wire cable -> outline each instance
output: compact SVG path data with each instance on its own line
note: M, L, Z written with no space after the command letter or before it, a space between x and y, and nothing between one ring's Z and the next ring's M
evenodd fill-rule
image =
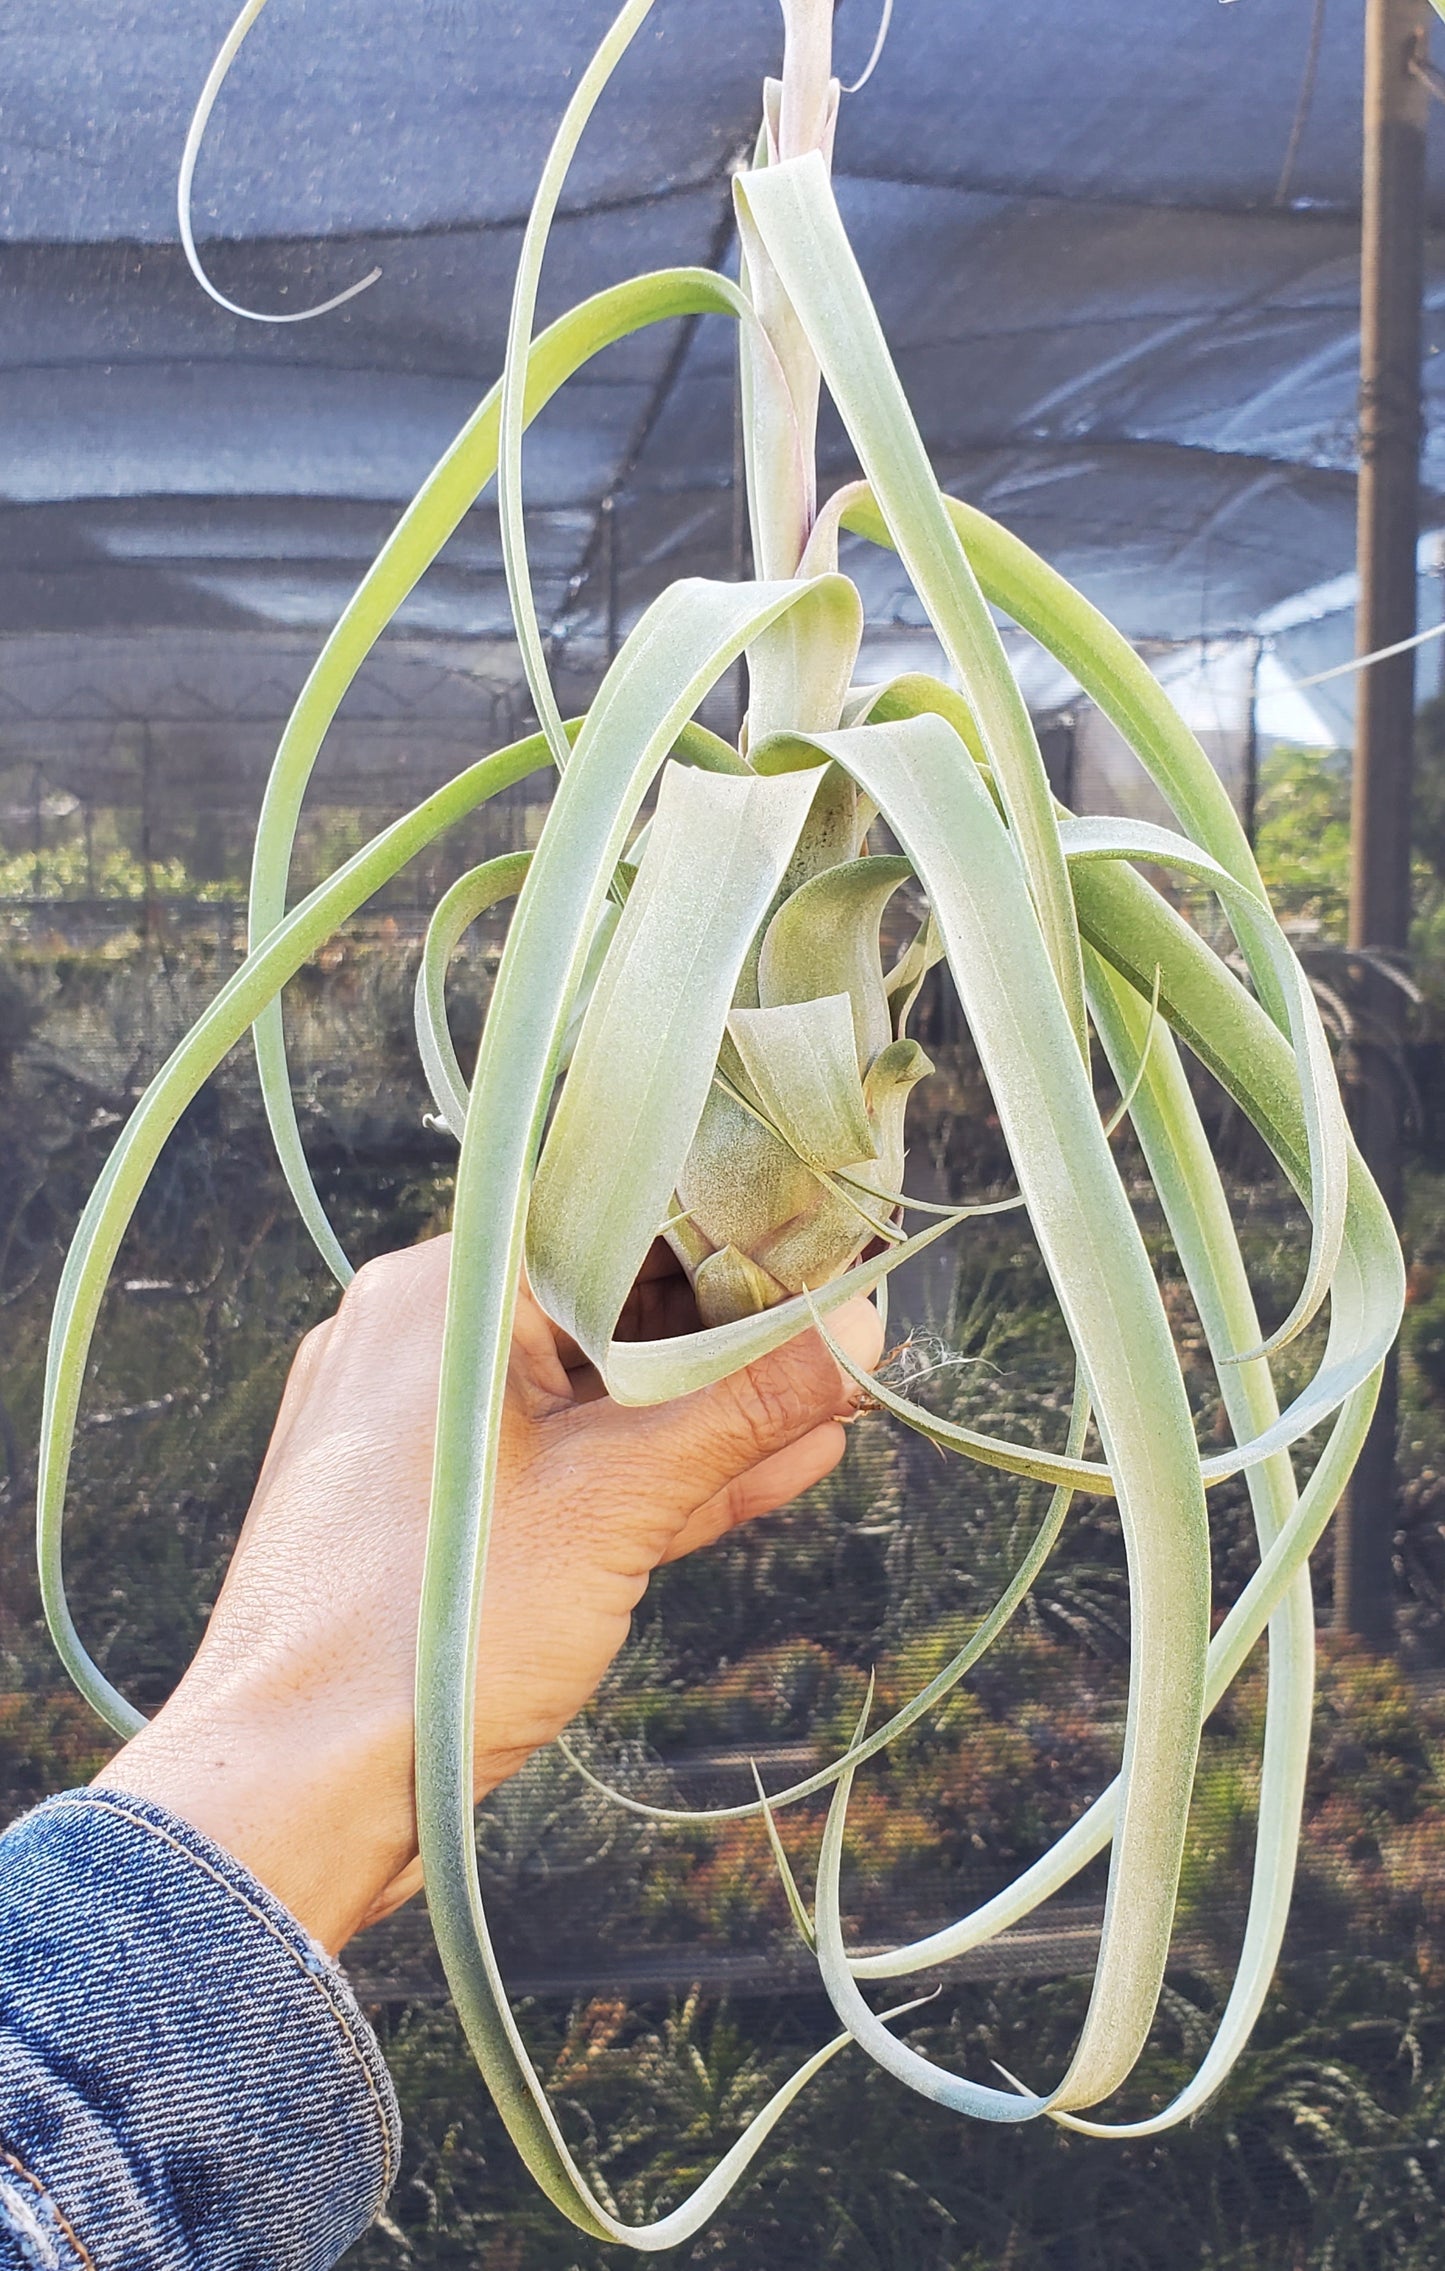
M1300 147L1310 114L1316 85L1322 44L1326 0L1315 0L1304 68L1293 121L1273 201L1278 208L1287 202Z

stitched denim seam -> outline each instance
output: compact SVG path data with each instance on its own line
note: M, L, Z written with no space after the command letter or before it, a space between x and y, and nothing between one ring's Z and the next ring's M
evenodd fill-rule
M229 1893L282 1949L304 1979L318 1992L340 2029L367 2085L380 2130L383 2154L383 2198L390 2191L393 2175L391 2132L381 2094L343 2007L338 2003L321 1977L309 1969L287 1937L242 1889L160 1824L115 1802L113 1798L89 1788L84 1794L84 1808L107 1811L160 1839ZM57 1810L66 1800L51 1801Z
M16 2175L28 2183L51 2211L59 2228L69 2242L85 2271L96 2271L95 2261L50 2192L37 2176L4 2147L0 2145L0 2160Z

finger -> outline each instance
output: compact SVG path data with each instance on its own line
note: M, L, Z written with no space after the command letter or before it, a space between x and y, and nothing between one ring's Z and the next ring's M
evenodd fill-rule
M628 1298L616 1328L616 1340L629 1343L681 1337L700 1328L695 1298L689 1282L681 1272L675 1277L658 1277L646 1282L639 1281ZM558 1353L565 1368L573 1400L578 1403L596 1402L607 1394L606 1385L595 1365L569 1336L554 1328Z
M629 1294L616 1328L616 1339L628 1341L671 1338L698 1329L700 1322L692 1286L680 1269L676 1274L640 1279Z
M665 1404L642 1410L617 1408L597 1414L629 1460L645 1468L657 1511L687 1517L743 1476L827 1422L855 1410L861 1391L842 1373L817 1333L808 1330L729 1378ZM858 1365L870 1369L882 1352L882 1327L872 1303L858 1299L838 1311L832 1321L833 1334Z
M778 1510L825 1478L839 1463L849 1439L844 1423L831 1420L737 1477L690 1516L662 1558L669 1562L713 1544L741 1525Z
M699 1321L693 1291L680 1262L661 1239L654 1241L623 1306L614 1333L618 1339L630 1341L673 1337L698 1328ZM571 1336L560 1328L554 1328L559 1355L569 1373L580 1373L592 1362ZM588 1400L597 1390L578 1391Z
M653 1241L638 1273L638 1283L682 1277L684 1273L681 1262L665 1238L659 1236Z
M603 1401L607 1395L607 1389L601 1375L593 1364L579 1352L576 1364L567 1367L566 1376L573 1404L591 1404Z
M577 1378L567 1368L562 1336L535 1300L524 1288L514 1314L508 1371L509 1388L520 1397L529 1416L538 1417L578 1400Z

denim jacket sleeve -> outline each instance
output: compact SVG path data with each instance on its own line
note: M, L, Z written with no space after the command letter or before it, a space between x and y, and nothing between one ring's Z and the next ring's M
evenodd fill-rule
M159 1805L98 1788L50 1799L0 1837L0 2268L29 2271L328 2271L383 2204L397 2165L400 2131L394 2093L377 2045L342 1975L296 1920L232 1858Z

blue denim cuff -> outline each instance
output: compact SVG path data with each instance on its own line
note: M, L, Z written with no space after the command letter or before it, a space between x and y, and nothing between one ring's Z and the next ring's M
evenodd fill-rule
M0 1837L0 2262L73 2271L326 2271L374 2219L397 2168L401 2131L394 2093L377 2044L341 1972L287 1911L238 1862L165 1808L121 1792L94 1788L49 1800Z

